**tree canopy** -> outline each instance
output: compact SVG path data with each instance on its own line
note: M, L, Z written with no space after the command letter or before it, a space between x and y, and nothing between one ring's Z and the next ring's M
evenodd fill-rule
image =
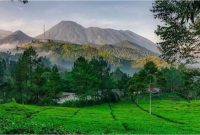
M151 11L154 13L154 17L157 19L161 20L161 25L158 25L157 30L154 32L160 37L161 41L157 44L160 46L162 53L162 58L163 58L169 62L175 62L187 64L187 63L191 63L196 62L194 58L198 57L199 52L199 48L200 26L200 17L199 19L200 11L200 2L192 0L190 1L168 0L166 1L157 0L153 3L153 7Z

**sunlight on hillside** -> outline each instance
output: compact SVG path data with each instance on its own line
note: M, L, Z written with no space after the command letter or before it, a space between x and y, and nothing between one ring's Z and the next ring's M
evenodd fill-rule
M150 56L146 56L141 58L137 60L133 63L133 66L138 68L142 68L147 62L152 61L155 63L158 68L161 68L170 67L170 65L162 59L157 56L156 56L148 55Z

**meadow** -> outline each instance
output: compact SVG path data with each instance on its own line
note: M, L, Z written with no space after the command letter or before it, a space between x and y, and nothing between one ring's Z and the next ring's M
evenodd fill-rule
M123 133L129 133L156 134L184 134L182 133L191 134L200 133L200 101L197 100L189 102L182 100L175 100L169 98L155 99L152 102L152 115L148 114L148 106L149 108L148 100L140 99L137 105L130 101L122 101L118 103L104 104L87 107L78 108L68 107L40 106L28 105L24 105L13 102L0 105L0 133L55 133L53 134L60 133L96 134L109 133L113 134L118 133L118 134Z

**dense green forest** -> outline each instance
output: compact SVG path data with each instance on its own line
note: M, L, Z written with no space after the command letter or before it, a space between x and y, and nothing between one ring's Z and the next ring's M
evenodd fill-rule
M69 92L75 92L79 96L80 100L86 101L88 96L91 96L91 99L95 102L104 101L117 100L117 98L114 94L112 90L119 87L123 91L125 87L125 83L129 77L118 69L114 72L111 73L110 67L108 63L101 57L97 57L90 60L80 57L75 61L74 66L71 72L59 71L56 65L50 67L47 59L38 56L35 50L31 47L24 51L17 61L2 58L0 63L1 83L1 98L2 102L9 101L13 99L20 103L41 104L54 104L60 92L68 91ZM113 95L113 99L110 99L110 95Z
M94 104L106 102L116 102L125 97L131 97L132 100L136 100L138 96L148 94L149 87L155 88L159 88L161 93L175 93L183 97L188 100L193 99L199 99L200 90L200 78L199 80L200 73L198 69L189 69L182 66L170 67L158 69L154 63L150 61L146 63L144 67L137 73L132 76L123 73L118 67L115 71L111 71L110 65L108 63L103 57L93 57L92 59L88 60L83 57L79 57L75 62L71 71L63 71L58 69L56 65L52 66L49 66L47 58L38 57L37 52L31 47L29 47L20 55L18 60L14 61L4 57L1 58L0 67L1 102L6 102L14 100L19 103L49 105L57 104L57 100L61 92L74 92L79 98L79 102L83 104ZM120 91L123 94L119 94ZM66 102L65 105L69 105Z

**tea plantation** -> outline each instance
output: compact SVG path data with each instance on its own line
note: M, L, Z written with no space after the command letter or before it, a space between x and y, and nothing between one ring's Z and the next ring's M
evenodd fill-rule
M103 104L94 106L78 108L67 107L41 106L26 105L18 104L13 102L0 105L0 133L50 133L54 134L59 133L96 134L109 133L113 134L118 133L126 134L130 133L155 134L173 134L177 133L184 134L182 133L191 134L200 133L200 101L193 101L189 102L182 100L161 99L157 99L152 101L152 115L148 114L149 103L147 99L143 100L140 100L137 105L130 101L122 101L119 103Z

